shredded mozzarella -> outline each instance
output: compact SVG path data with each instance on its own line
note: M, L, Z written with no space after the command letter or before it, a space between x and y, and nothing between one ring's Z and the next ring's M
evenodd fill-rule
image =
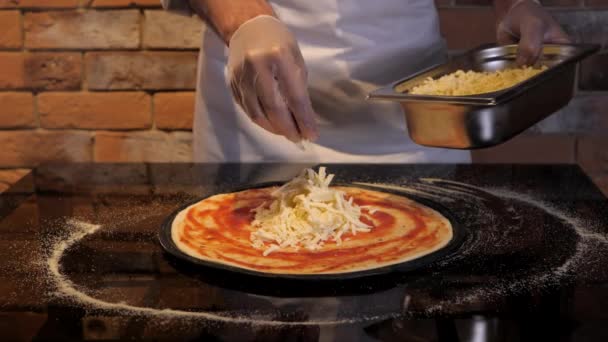
M419 85L410 90L410 94L427 95L435 95L458 96L472 95L492 92L508 88L526 80L547 69L546 66L536 68L527 66L490 72L480 72L459 70L450 74L441 77L437 79L427 78Z
M303 247L309 250L316 250L322 247L326 241L330 240L341 245L343 234L350 233L354 235L360 232L368 232L373 228L361 221L361 211L366 208L370 213L376 210L367 206L359 206L354 203L352 197L347 200L344 192L329 187L335 175L326 173L325 167L320 167L318 173L311 169L304 169L301 174L272 193L273 201L264 204L254 210L255 216L252 226L257 229L251 233L250 237L252 244L255 248L264 250L263 255L266 256L275 251L289 247L298 248Z

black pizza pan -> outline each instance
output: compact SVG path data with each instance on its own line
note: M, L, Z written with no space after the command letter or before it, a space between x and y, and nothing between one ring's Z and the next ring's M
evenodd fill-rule
M379 190L375 188L345 183L336 183L331 186L345 186L371 190L393 194L408 198L431 208L440 213L452 223L453 236L446 246L438 250L418 258L400 263L366 270L343 273L297 274L266 273L195 258L181 251L173 241L171 233L173 221L178 213L191 205L216 194L212 193L182 205L168 216L161 225L159 233L159 240L162 247L170 256L171 263L181 271L193 275L216 275L210 278L217 280L222 278L231 279L235 276L246 277L252 281L261 280L266 281L271 280L296 282L341 281L350 281L358 279L368 279L381 276L394 276L400 274L432 268L433 264L456 253L461 244L466 240L467 234L465 227L458 222L455 215L442 205L430 200L395 190ZM282 185L282 182L267 182L248 186L236 187L221 192L226 193Z

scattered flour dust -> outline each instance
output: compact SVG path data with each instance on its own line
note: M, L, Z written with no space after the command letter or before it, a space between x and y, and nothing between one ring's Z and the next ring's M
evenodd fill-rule
M93 297L79 290L76 285L61 273L61 260L66 250L87 236L93 234L104 227L101 225L89 223L74 219L66 221L72 231L67 237L56 242L47 261L47 265L50 276L56 287L56 296L70 299L78 303L91 308L113 311L119 311L126 314L144 314L174 318L178 317L200 319L217 322L255 325L278 326L321 326L356 323L363 321L377 321L395 317L399 314L389 314L348 319L343 319L316 321L303 321L299 322L257 319L249 317L241 317L222 315L203 311L197 312L169 309L159 309L129 305L124 303L111 303Z
M468 290L454 297L437 301L422 310L427 315L439 313L456 306L475 303L481 300L491 302L509 294L532 288L539 289L558 284L586 260L587 256L594 251L594 246L608 244L608 236L593 231L598 229L590 222L586 222L529 195L498 188L479 188L468 184L438 179L421 179L422 183L401 186L373 183L358 183L362 185L383 189L400 191L414 195L420 195L449 202L457 199L468 198L477 201L481 192L501 198L521 202L539 209L567 224L579 237L574 253L559 266L514 280L498 280L489 286L482 286ZM58 296L72 299L84 305L100 309L121 311L127 314L146 314L159 316L192 318L220 322L277 326L320 325L333 325L380 320L402 316L403 314L392 314L346 319L316 321L292 322L223 315L209 312L194 312L171 309L159 309L133 306L123 303L111 303L100 300L80 291L75 284L61 274L61 259L66 250L88 235L100 230L103 226L72 219L68 224L72 230L67 238L57 241L52 248L52 253L47 262L51 277L56 286ZM446 263L458 262L459 258L455 259ZM445 186L433 186L441 182Z
M603 245L608 245L608 235L591 231L600 227L594 227L594 223L577 218L543 201L536 199L529 195L500 188L481 188L459 182L437 179L422 179L420 180L432 184L439 183L450 184L458 187L458 190L452 189L443 189L447 193L467 195L473 198L478 198L475 192L485 192L500 198L518 201L537 208L569 225L579 237L574 253L560 265L544 272L523 277L517 280L499 280L490 287L484 287L472 290L465 294L447 301L440 301L426 308L425 313L431 314L443 311L446 306L464 305L482 300L491 301L502 296L515 293L522 290L534 288L541 289L551 285L557 285L570 273L587 260L587 256L597 251L593 246L598 244Z
M548 214L555 217L564 222L567 222L579 237L574 255L568 259L561 265L553 270L553 274L560 277L565 275L576 267L578 263L583 262L585 254L593 251L590 247L590 243L608 244L608 237L607 235L591 231L593 224L589 222L585 222L581 219L575 218L544 202L536 200L532 197L511 191L502 189L487 189L490 193L503 198L508 198L529 204L543 210Z

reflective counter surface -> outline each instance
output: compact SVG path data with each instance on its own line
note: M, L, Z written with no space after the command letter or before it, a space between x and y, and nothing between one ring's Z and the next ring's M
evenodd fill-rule
M158 232L164 219L183 204L204 196L262 182L288 180L310 165L276 164L68 164L42 166L0 196L0 332L5 340L77 340L148 339L226 341L488 341L532 340L607 341L608 333L608 201L576 165L327 165L338 181L360 184L432 201L446 208L466 233L463 243L445 257L411 271L348 281L274 281L196 267L170 257L158 244Z

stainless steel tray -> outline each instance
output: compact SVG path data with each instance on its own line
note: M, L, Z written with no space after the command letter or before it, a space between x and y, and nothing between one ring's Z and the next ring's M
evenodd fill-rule
M498 46L494 45L483 45L451 60L445 64L437 65L392 83L371 93L368 98L372 100L398 101L403 108L410 136L416 143L427 146L461 149L472 149L493 146L508 140L564 106L570 101L575 91L576 67L577 62L599 50L599 45L583 44L548 44L543 47L543 53L537 65L546 65L548 69L523 82L512 87L495 92L468 96L433 96L408 94L409 90L416 86L429 77L436 78L459 70L494 71L514 66L517 53L517 45Z

